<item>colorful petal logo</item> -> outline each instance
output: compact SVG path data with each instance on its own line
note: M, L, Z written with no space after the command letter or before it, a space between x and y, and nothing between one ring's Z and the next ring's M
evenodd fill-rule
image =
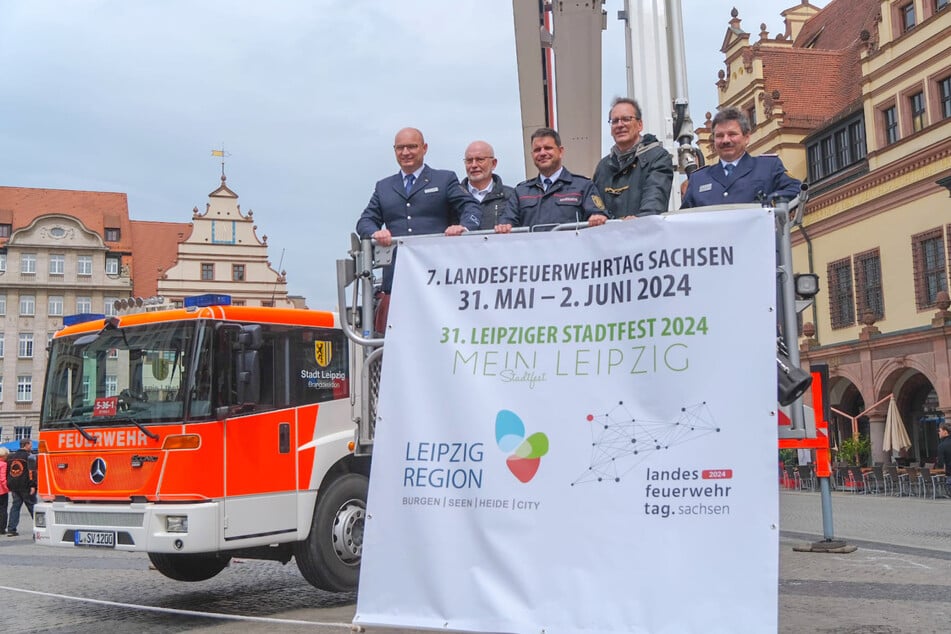
M548 453L549 443L547 436L543 433L537 432L525 438L525 425L518 415L509 410L499 410L496 419L496 440L500 449L505 452L512 452L506 460L507 467L519 481L526 483L530 481L538 471L541 457Z

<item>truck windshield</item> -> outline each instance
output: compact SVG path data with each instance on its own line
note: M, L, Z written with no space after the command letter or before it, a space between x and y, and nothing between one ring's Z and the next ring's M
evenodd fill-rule
M210 328L200 322L175 322L118 328L107 327L98 333L89 333L53 339L51 349L41 417L41 428L93 427L130 423L138 425L177 421L187 417L205 417L211 414L210 347Z

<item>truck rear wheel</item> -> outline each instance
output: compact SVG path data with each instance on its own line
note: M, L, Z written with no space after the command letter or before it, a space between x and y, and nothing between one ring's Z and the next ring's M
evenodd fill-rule
M348 473L334 480L319 493L310 532L307 538L295 545L295 556L299 570L306 580L317 588L334 592L353 592L357 586L362 554L368 480L363 474Z
M185 554L148 553L149 558L156 569L165 576L175 580L189 582L202 581L212 578L222 571L230 563L231 557L212 553Z

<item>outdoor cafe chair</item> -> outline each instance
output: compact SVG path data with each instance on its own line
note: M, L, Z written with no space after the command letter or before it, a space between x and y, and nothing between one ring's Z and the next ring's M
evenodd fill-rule
M910 497L912 495L919 497L923 496L921 491L920 482L920 473L918 467L908 466L905 470L905 474L907 481L907 485Z
M845 490L848 482L848 467L845 465L838 465L834 467L832 482L836 490Z
M904 474L899 474L897 467L894 465L885 465L883 468L884 478L886 483L886 488L890 488L892 495L902 496L904 493L904 482L907 476Z
M797 467L800 483L800 488L804 490L808 488L808 490L813 491L816 489L816 480L813 465L809 464L810 465L798 465Z
M787 481L797 490L801 489L801 485L798 472L794 465L784 465Z
M927 497L929 486L930 488L932 500L936 498L936 487L935 476L930 472L930 467L924 466L919 471L919 487L922 493L922 497Z
M866 493L879 493L884 492L887 496L887 488L881 463L873 466L870 470L863 473L863 479Z
M866 487L864 486L865 480L861 467L857 466L850 466L848 469L853 493L864 493L868 492Z

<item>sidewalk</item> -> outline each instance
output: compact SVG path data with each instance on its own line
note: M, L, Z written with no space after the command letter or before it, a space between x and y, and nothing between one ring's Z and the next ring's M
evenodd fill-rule
M834 536L860 548L852 554L831 554L793 551L791 547L822 539L821 501L818 492L782 492L780 498L781 521L780 568L780 632L786 634L806 632L845 634L906 634L947 632L951 627L951 500L939 500L858 495L838 492L832 494Z

